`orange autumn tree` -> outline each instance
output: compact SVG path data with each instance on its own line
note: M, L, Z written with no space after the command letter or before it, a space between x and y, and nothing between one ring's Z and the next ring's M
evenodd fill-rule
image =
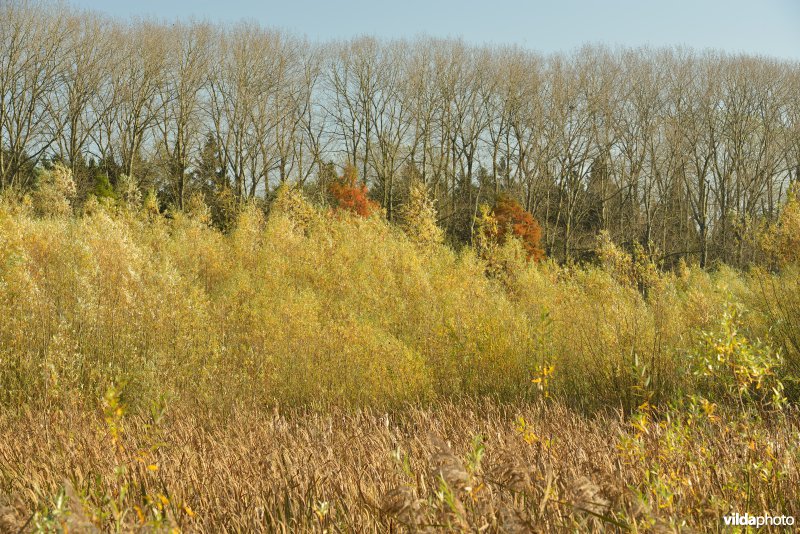
M494 231L497 242L505 241L506 233L510 230L514 236L520 239L529 260L538 261L544 257L544 252L540 245L541 235L541 227L532 215L527 211L514 199L506 194L500 195L490 213L496 223Z
M357 172L354 166L348 164L344 169L343 175L329 185L328 189L336 209L349 211L363 217L368 217L379 208L378 204L368 198L368 192L366 184L357 180Z

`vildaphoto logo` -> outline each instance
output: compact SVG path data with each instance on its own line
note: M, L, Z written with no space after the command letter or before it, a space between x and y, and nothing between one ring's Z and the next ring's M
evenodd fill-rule
M756 515L734 513L722 517L725 526L754 526L758 527L767 526L793 526L795 522L794 516L786 516Z

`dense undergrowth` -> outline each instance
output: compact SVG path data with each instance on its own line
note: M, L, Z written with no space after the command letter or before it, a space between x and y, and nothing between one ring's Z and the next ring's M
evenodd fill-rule
M737 271L721 266L709 271L685 265L673 272L661 272L640 247L630 255L600 235L596 264L560 266L548 261L532 262L520 241L489 242L477 237L475 249L452 250L429 221L392 226L378 215L367 217L312 207L295 191L283 190L267 214L253 205L242 209L229 233L213 228L202 205L165 216L147 203L85 206L82 214L37 213L36 203L3 202L0 212L0 452L0 520L23 530L172 528L207 531L263 529L378 530L392 529L511 530L608 529L639 531L718 527L720 514L736 511L797 513L797 424L800 273L793 259L775 268ZM262 468L269 470L275 493L258 485Z
M295 409L276 412L241 408L223 419L195 409L172 408L143 416L116 413L112 395L103 415L64 406L46 413L0 414L0 486L0 531L109 532L237 532L667 532L725 531L722 516L734 512L799 517L797 490L800 478L798 417L792 412L767 420L701 409L678 412L668 420L643 415L628 422L618 415L588 418L553 403L444 402L387 413L373 409L314 411ZM791 530L781 526L764 530L784 533Z
M232 232L222 233L207 224L202 213L163 216L146 211L96 206L84 216L36 217L23 207L7 205L0 210L0 403L6 406L25 404L45 407L68 400L97 400L112 383L132 407L145 407L162 397L220 408L242 402L265 405L306 403L376 405L483 394L507 400L548 396L586 411L622 408L628 414L643 403L664 404L692 395L739 402L743 396L768 403L797 398L794 377L799 361L796 311L800 305L800 275L790 264L777 273L756 269L746 273L720 267L710 272L690 267L663 274L641 257L633 259L606 239L599 244L600 266L559 266L549 262L528 263L513 240L485 253L412 239L379 217L365 218L315 209L294 198L276 204L268 218L253 206L242 211Z

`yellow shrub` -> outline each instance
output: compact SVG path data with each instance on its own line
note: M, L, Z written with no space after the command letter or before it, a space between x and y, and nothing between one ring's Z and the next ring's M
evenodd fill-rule
M507 398L551 395L588 410L617 405L632 410L641 403L667 401L693 385L686 375L690 356L731 300L751 306L749 339L780 334L791 344L791 319L769 320L778 300L758 300L756 279L725 268L711 274L686 266L678 276L637 272L631 260L632 278L647 281L647 294L615 269L562 267L551 262L506 264L503 276L486 277L486 260L469 247L458 253L443 244L421 247L385 220L321 213L299 196L284 190L266 219L260 206L244 205L230 234L207 225L204 217L175 213L171 219L99 206L83 217L34 218L23 210L0 208L0 376L3 402L61 402L67 399L98 398L112 380L133 405L144 406L163 395L220 408L237 403L302 403L387 404L422 398L485 394ZM789 288L794 279L787 271L780 283ZM502 245L513 250L513 239Z
M778 221L767 229L762 238L762 246L769 256L781 264L791 263L800 261L800 202L798 195L800 188L796 187L789 195L786 203L783 207Z
M33 196L33 204L37 213L42 216L65 216L71 214L72 207L71 203L76 193L76 186L70 169L60 164L56 164L51 170L42 170L38 178L38 187Z

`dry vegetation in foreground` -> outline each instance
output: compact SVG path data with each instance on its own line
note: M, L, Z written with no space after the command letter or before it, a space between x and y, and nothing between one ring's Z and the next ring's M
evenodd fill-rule
M530 253L515 237L495 241L490 211L481 212L475 249L454 250L442 244L431 206L419 190L420 208L398 228L375 214L366 218L311 206L298 191L281 189L268 214L252 205L242 209L230 233L211 228L203 203L164 218L149 202L88 203L77 217L61 195L3 201L0 212L0 531L336 531L716 531L725 513L800 515L798 388L800 288L796 254L800 207L793 201L763 239L778 268L741 272L722 267L710 272L690 266L663 273L640 246L629 254L601 235L595 264L579 267L527 262Z
M512 404L461 401L386 413L378 410L327 411L290 410L285 413L239 408L222 418L184 410L154 416L117 416L109 406L105 417L73 408L43 414L29 412L0 418L3 499L0 509L0 531L19 529L93 531L97 524L110 531L145 531L173 528L197 532L302 531L335 532L438 531L601 531L670 532L721 529L721 516L731 510L769 510L775 513L800 515L796 489L800 483L798 417L793 413L767 422L743 416L721 417L700 409L667 419L640 417L631 422L618 417L587 418L552 403Z

